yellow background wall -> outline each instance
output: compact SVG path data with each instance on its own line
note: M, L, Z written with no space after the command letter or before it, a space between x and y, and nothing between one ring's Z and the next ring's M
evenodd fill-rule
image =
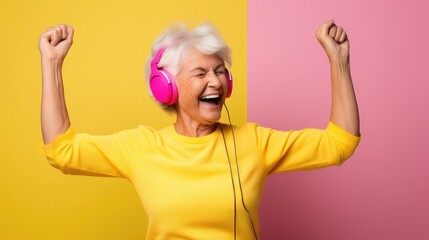
M159 128L172 123L174 119L162 112L148 96L144 78L144 64L149 53L151 44L157 35L174 21L187 21L192 27L207 19L217 26L233 51L234 94L228 102L234 125L246 122L246 18L247 6L245 0L229 0L206 1L200 0L172 1L108 1L104 0L90 1L46 1L2 0L0 8L0 125L1 137L0 148L0 239L144 239L146 227L146 217L132 186L125 179L117 179L75 176L66 176L50 166L38 150L42 142L39 121L41 86L40 59L37 43L39 35L48 27L61 23L72 24L75 29L74 43L64 65L65 90L70 117L76 131L97 134L108 134L124 129L133 128L140 124L144 124Z

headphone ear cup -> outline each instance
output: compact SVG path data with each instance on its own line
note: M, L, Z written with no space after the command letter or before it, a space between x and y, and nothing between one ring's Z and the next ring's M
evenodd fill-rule
M151 68L150 83L150 87L154 97L161 103L169 105L173 105L177 102L178 94L177 88L173 79L169 72L164 70L159 70L156 66Z
M231 96L233 88L233 78L231 73L226 69L225 70L225 74L227 79L228 87L228 91L226 97L227 98L229 98Z
M164 51L166 50L166 45L158 50L151 62L150 66L151 70L149 78L149 83L153 96L161 103L169 105L173 105L177 102L178 96L178 91L173 78L171 74L167 71L162 69L157 66L161 59Z

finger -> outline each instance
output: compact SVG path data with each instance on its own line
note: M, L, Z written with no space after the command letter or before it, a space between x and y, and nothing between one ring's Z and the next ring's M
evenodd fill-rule
M52 46L56 46L61 40L61 31L58 29L57 28L53 29L50 33L51 37L50 35L50 43Z
M329 33L328 31L329 36L333 39L335 39L336 34L338 29L337 26L334 25L329 28Z
M339 42L341 35L343 32L343 28L339 26L338 25L337 29L334 39L336 42Z
M67 30L67 26L63 24L59 24L61 25L57 25L57 28L59 28L61 32L61 38L62 40L66 39L68 34Z
M343 31L340 37L339 42L339 43L343 43L346 39L347 41L347 35L345 31Z
M71 42L73 41L74 30L72 26L68 25L66 25L66 28L65 28L67 32L67 37L66 41Z

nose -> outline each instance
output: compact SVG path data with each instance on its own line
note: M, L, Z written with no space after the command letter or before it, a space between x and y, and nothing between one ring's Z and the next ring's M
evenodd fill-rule
M222 84L220 76L218 76L214 73L216 72L210 71L208 78L208 87L215 88L213 89L218 89L222 87Z

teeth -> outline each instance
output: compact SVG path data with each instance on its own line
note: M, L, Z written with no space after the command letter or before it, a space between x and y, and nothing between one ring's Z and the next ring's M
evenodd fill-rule
M218 94L210 94L212 95L207 95L200 98L202 99L211 99L218 98L221 96Z

